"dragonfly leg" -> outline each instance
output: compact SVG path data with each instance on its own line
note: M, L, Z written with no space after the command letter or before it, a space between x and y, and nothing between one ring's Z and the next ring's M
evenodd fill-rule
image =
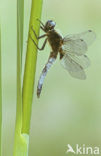
M37 18L37 21L39 21L43 27L44 29L45 26L40 19Z
M42 20L37 19L40 23L41 24L40 28L45 32L45 25L40 21Z
M46 38L42 46L39 50L44 50L45 46L47 42L47 38Z
M42 50L44 49L47 42L47 37L45 40L41 48L40 49L30 34L30 37L34 44L37 48L37 49Z
M44 27L40 26L41 29L45 32L45 31Z
M41 39L42 38L46 37L46 34L42 35L38 37L34 29L33 28L32 26L31 28L37 40Z

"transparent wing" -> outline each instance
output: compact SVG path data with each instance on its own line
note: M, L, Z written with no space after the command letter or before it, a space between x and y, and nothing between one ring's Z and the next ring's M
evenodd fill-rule
M68 71L71 76L78 79L85 80L86 79L86 75L84 71L84 70L76 72Z
M61 63L65 69L69 72L71 76L77 78L81 79L85 79L86 77L84 70L86 68L90 65L90 62L87 56L85 55L79 56L71 55L67 54L69 55L66 54L66 56L65 54L61 61Z
M64 37L63 44L63 48L62 46L64 53L71 53L69 54L73 53L77 55L82 55L86 52L89 45L95 40L96 36L94 32L90 30L86 31L80 34L68 35Z
M64 52L65 53L74 54L79 56L80 55L86 54L85 53L87 50L87 45L83 40L79 39L73 40L74 39L69 39L66 41L64 41L62 48Z
M89 58L85 55L78 56L74 55L69 55L73 61L74 61L78 64L84 69L85 69L90 65L90 61Z

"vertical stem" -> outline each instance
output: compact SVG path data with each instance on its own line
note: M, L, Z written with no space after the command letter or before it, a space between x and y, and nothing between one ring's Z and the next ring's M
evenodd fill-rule
M17 14L19 25L18 24L19 29L20 33L19 31L20 37L19 39L20 43L21 57L21 66L22 64L22 59L23 45L23 36L24 22L24 0L17 0Z
M17 0L17 100L16 115L16 128L20 127L19 128L21 133L22 119L22 94L21 81L21 77L22 63L22 59L23 43L23 30L24 14L24 0Z
M33 94L33 89L35 76L36 60L37 57L36 56L37 49L36 48L33 44L32 40L28 37L27 53L26 58L25 69L23 87L23 91L21 88L21 67L22 49L23 37L22 33L23 29L22 28L23 24L21 20L20 13L22 14L21 8L22 10L21 4L23 4L19 2L22 0L17 0L17 104L16 119L15 138L14 151L13 155L16 156L28 156L29 138L30 121L31 115L32 100ZM30 19L29 31L33 36L33 32L30 29L30 28L33 24L35 30L38 36L40 26L39 22L35 19L40 18L41 14L42 0L32 0L31 16Z
M22 112L22 133L26 133L29 134L30 127L31 111L32 107L33 91L35 80L36 63L37 55L37 49L35 45L33 44L32 40L28 37L27 53L26 56L25 70L24 75L23 87L22 98L23 111ZM40 19L42 7L42 0L32 0L31 17L30 16L29 32L33 38L36 42L37 43L35 36L34 36L32 31L31 30L31 26L33 26L35 31L37 35L39 35L40 23L36 20L37 18Z
M0 28L0 156L2 155L2 83L1 74L2 76L1 71L1 26Z
M27 156L28 151L27 150L26 140L25 142L24 139L21 135L22 119L22 94L21 77L22 61L22 57L23 41L23 29L24 13L24 0L17 0L17 98L16 113L16 117L15 134L14 147L14 151L13 155L16 156Z

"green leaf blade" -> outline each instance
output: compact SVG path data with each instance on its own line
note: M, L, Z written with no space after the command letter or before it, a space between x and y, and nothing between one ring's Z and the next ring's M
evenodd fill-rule
M0 27L0 156L2 155L2 77L1 64L1 25Z
M35 80L36 65L37 55L37 49L35 45L33 43L30 37L28 37L27 53L26 56L25 70L24 77L23 85L22 100L23 104L22 121L22 133L26 133L29 134L30 128L30 124L31 114L32 106L33 92ZM31 26L33 26L35 31L37 35L39 35L40 25L40 24L36 19L41 17L42 3L44 1L40 0L32 0L32 5L30 21L29 28L29 32L33 38L36 42L37 44L38 42L33 34L32 29L31 31Z

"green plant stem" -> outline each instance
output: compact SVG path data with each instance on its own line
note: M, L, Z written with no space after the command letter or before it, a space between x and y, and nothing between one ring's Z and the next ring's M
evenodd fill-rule
M21 1L22 0L17 0L17 103L16 118L15 137L14 147L14 151L13 155L16 156L28 156L29 138L30 121L31 115L32 100L33 94L33 90L35 74L36 62L36 54L37 50L30 38L28 37L27 53L26 58L25 70L24 77L23 87L23 91L22 92L21 85L21 63L22 57L23 31L23 11L21 11L25 9L21 8L25 6L24 5ZM32 25L36 26L34 28L38 36L40 26L39 22L35 19L40 18L41 14L42 0L32 0L32 4L31 15L29 30ZM31 35L33 35L32 31L31 33L30 31Z
M24 79L23 84L22 101L23 110L22 111L22 133L26 133L29 134L30 128L31 112L32 107L33 91L34 86L35 82L35 78L36 64L37 54L37 50L36 46L35 46L30 38L31 37L28 37L28 41L27 50L25 66ZM40 23L36 20L37 18L40 19L42 7L42 0L32 0L31 17L30 16L29 32L33 38L36 42L37 44L37 41L31 29L31 26L33 26L35 31L37 35L39 35Z
M20 39L19 37L20 43L19 41L21 53L21 66L22 64L22 59L23 45L23 36L24 22L24 0L17 0L17 4L18 2L17 7L18 11L17 9L17 14L19 25L18 24L19 30L19 34L20 36L19 35Z
M14 152L14 156L17 156L18 152L19 145L21 145L20 140L21 131L22 121L22 100L21 85L21 54L19 42L19 27L17 27L17 99L16 114L16 120L15 135L15 139Z
M23 41L23 30L24 14L24 0L17 0L17 100L16 115L16 128L20 127L19 128L21 133L22 121L22 94L21 79L21 75L22 65L21 67L22 61L22 57Z
M21 77L21 73L22 65L21 67L22 61L22 57L23 41L23 29L24 13L24 0L17 0L17 98L16 113L16 117L15 134L14 147L14 151L13 155L16 156L27 156L27 148L26 139L21 135L22 121L22 94Z
M1 26L0 28L0 156L2 155L2 85L1 72Z

